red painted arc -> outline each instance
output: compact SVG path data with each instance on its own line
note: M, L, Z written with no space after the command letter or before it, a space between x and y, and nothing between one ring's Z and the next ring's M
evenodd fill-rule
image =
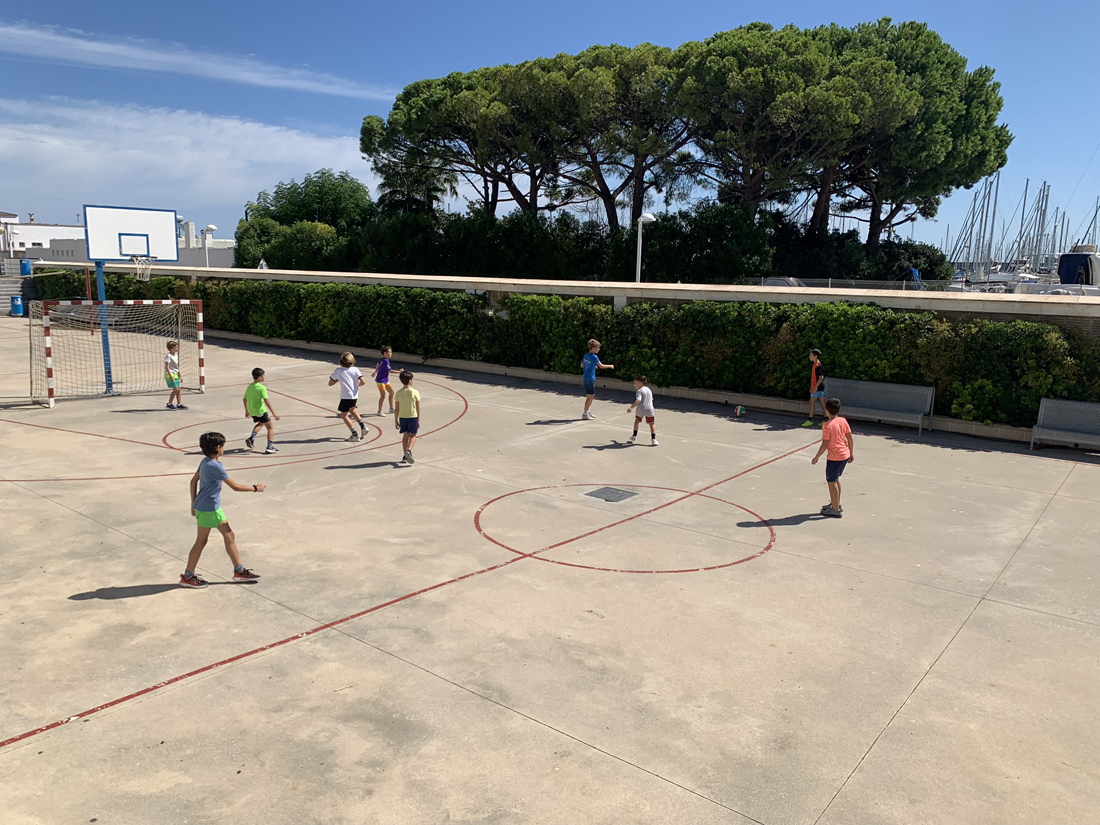
M599 484L565 484L531 488L511 492L492 499L477 510L474 517L474 526L478 533L488 541L521 557L563 566L596 571L632 574L673 574L703 572L727 568L758 558L766 553L773 547L776 537L774 529L765 519L742 505L700 492L693 492L661 486L632 484L617 484L612 486L640 489L650 489L684 493L681 497L667 503L619 520L607 525L545 547L531 553L524 553L496 539L485 530L482 524L482 515L486 509L500 501L516 495L550 489L603 486ZM542 554L658 511L696 496L741 509L765 526L769 532L769 540L765 547L746 557L717 565L677 569L653 569L647 570L610 568L565 561L546 557Z
M531 557L536 554L523 554L504 561L409 593L300 633L193 670L67 717L0 741L0 749L10 746L55 729L74 721L88 717L194 677L336 627L417 597L472 578L504 568ZM779 455L690 494L697 495L801 451L813 444L808 444Z
M78 482L184 477L192 475L193 471L154 474L124 475L97 477L67 477L9 479L0 477L0 483ZM358 447L333 451L316 457L285 460L267 461L252 467L235 468L233 472L245 472L279 466L286 466L317 461L328 456L346 454L357 451L371 451L397 445L401 441L394 441L367 447ZM469 407L468 399L456 390L435 382L417 379L419 383L438 387L457 396L463 403L463 409L456 417L433 429L421 432L419 437L427 437L439 432L456 423L468 413ZM46 428L72 434L90 435L123 442L128 440L113 436L79 432L1 419L12 424ZM331 412L327 408L287 395L290 399ZM148 446L162 447L163 446L144 442L134 442ZM169 448L182 452L176 448Z
M172 448L187 453L197 449L197 444L192 446L191 450L172 446L168 440L174 434L199 427L207 427L225 422L239 422L241 418L233 417L198 423L190 424L172 431L164 436L163 442ZM302 458L310 456L331 456L353 451L358 448L352 445L328 450L296 454L296 458ZM328 426L343 426L339 420L333 418L328 424L294 430L284 430L280 428L277 432L277 443L285 435L317 429L321 429ZM374 431L374 435L370 438L356 443L361 447L382 438L383 430L375 424L368 423L368 428ZM319 418L314 414L286 414L280 418L302 417L307 418ZM226 467L227 471L236 472L252 468L241 465L241 467ZM269 462L263 466L273 466Z

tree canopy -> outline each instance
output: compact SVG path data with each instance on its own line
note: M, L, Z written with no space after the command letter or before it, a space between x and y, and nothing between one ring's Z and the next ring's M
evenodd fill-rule
M430 205L463 181L473 206L493 216L504 203L532 213L589 205L614 231L624 218L632 223L659 199L668 205L709 187L722 202L746 204L753 215L762 207L811 201L810 230L823 232L831 210L868 213L868 244L877 244L884 232L919 216L933 217L943 196L960 187L968 187L1005 164L1011 135L997 120L1003 103L991 68L967 69L966 60L924 24L884 19L869 24L801 29L756 23L671 49L653 44L594 46L584 51L416 81L400 92L387 118L365 117L359 147L400 202Z

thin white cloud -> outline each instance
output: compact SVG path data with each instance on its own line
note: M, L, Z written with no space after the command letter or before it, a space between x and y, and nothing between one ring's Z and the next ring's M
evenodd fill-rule
M0 22L0 52L39 62L69 64L96 67L160 72L199 77L248 85L370 100L392 101L395 91L304 68L297 68L271 64L250 55L240 56L195 51L184 45L133 38L117 39L99 39L83 31L52 26Z
M245 203L254 199L258 192L322 168L350 171L375 191L369 165L358 153L358 136L331 137L234 117L215 116L200 112L51 98L37 101L0 99L0 169L4 169L3 210L14 212L38 211L40 220L70 223L84 202L176 209L190 219L216 222L231 235Z

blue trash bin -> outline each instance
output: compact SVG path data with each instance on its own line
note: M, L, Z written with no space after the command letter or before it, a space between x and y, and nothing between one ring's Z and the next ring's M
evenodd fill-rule
M22 317L24 313L22 299L20 295L12 295L10 301L10 315L14 317Z
M33 277L32 261L28 259L20 259L20 273L22 277Z

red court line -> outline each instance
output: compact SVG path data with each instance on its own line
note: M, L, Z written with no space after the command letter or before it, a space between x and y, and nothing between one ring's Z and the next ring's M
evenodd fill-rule
M166 448L173 451L182 451L168 445L145 442L98 433L91 433L60 428L43 425L5 419L0 419L0 422L70 434L81 435L106 439L152 447L161 448Z
M14 479L0 478L0 483L86 482L93 481L128 480L177 477L192 476L193 471L167 473L94 477L66 477ZM371 451L394 446L400 443L399 440L369 447L354 447L349 449L333 450L317 457L274 461L264 461L255 465L233 468L232 472L246 472L280 466L287 466L318 461L331 457L359 451ZM419 437L426 437L439 432L456 423L469 412L469 403L465 396L452 388L431 381L420 381L420 383L438 387L454 394L463 402L463 409L455 418L433 429L422 432ZM186 453L186 450L171 449Z
M163 688L273 649L336 627L386 608L463 581L498 570L525 559L593 534L668 506L673 502L666 504L585 534L529 554L521 554L498 564L490 566L435 584L387 601L358 612L255 649L247 651L174 677L65 718L0 741L0 749L55 729L74 721L85 718L157 691ZM754 466L688 495L682 498L694 496L805 449L813 444L808 444Z

